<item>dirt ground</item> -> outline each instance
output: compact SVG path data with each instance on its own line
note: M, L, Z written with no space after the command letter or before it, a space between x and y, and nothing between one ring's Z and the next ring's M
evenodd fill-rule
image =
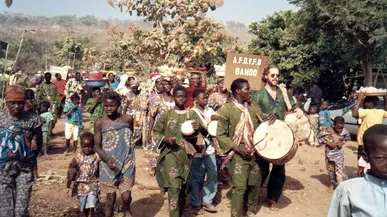
M294 159L286 165L286 172L287 176L283 194L278 204L280 209L278 212L272 212L265 206L262 207L256 216L273 216L302 217L307 216L320 217L327 216L327 212L332 194L327 191L329 182L325 169L324 154L324 148L319 148L304 146L299 148L298 152ZM67 172L67 168L73 156L63 156L65 146L64 133L64 123L63 119L58 122L54 131L55 137L51 144L48 155L39 158L38 163L40 176L33 188L33 195L31 200L30 211L31 216L47 217L50 216L82 216L78 210L79 203L75 198L71 198L70 191L65 185L65 177ZM158 190L140 190L141 186L157 186L155 178L150 177L147 168L147 158L145 158L145 151L141 149L136 149L136 185L133 190L132 197L133 195L132 209L134 217L163 217L168 216L168 203L166 195L162 196ZM349 142L344 146L346 168L350 179L356 176L356 142ZM217 207L219 212L216 214L205 213L204 216L230 216L230 203L231 189L224 189L222 192L222 201ZM97 210L97 216L103 216L102 206L104 201ZM185 216L190 216L189 211L189 205L187 205ZM116 216L121 216L118 205Z

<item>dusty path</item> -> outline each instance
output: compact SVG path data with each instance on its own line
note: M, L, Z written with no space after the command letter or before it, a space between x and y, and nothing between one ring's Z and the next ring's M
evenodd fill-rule
M287 176L284 193L279 202L280 209L277 213L271 211L264 205L256 216L275 216L298 217L310 216L315 217L326 217L332 193L327 192L328 178L325 168L324 157L324 149L308 147L305 146L300 148L296 156L291 162L287 164L286 171ZM65 186L65 182L62 177L66 176L67 168L73 156L63 156L65 143L64 136L64 123L61 119L54 130L55 138L52 142L52 147L49 151L49 155L39 159L39 172L42 177L34 186L32 199L30 209L31 216L81 216L78 210L78 202L75 198L71 198L69 190ZM168 202L166 196L161 195L158 190L140 190L137 184L133 190L133 199L132 208L134 217L164 217L168 216ZM136 151L136 182L140 185L153 186L157 186L155 179L149 176L147 169L147 160L144 156L145 152L138 148ZM348 173L351 178L356 176L356 142L350 142L344 146L346 168ZM216 214L205 213L204 216L229 216L231 189L226 189L222 191L222 202L217 207L220 213ZM101 209L99 209L98 216L103 216ZM186 216L189 216L189 209L187 209ZM115 216L122 216L118 212Z

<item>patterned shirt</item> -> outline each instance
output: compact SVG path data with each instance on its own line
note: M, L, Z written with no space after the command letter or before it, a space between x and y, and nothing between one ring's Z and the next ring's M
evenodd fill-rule
M40 114L40 118L41 116L43 124L42 127L42 131L44 132L48 132L50 128L50 124L54 119L54 118L51 112L47 112Z
M90 115L90 122L91 124L95 123L95 122L103 117L105 113L104 111L103 104L102 100L99 100L99 101L96 106L95 106L93 111ZM86 109L89 110L94 104L95 100L93 98L89 98L86 104Z
M7 162L12 160L27 159L32 161L35 160L31 147L32 136L33 136L32 132L36 129L42 126L41 118L37 115L27 112L23 112L20 119L15 119L8 115L9 114L0 113L0 168L4 167Z
M56 86L52 83L46 84L48 83L43 83L37 88L36 97L38 105L41 102L46 101L50 102L51 106L56 105L57 102L58 104L59 99L60 99L58 90Z
M99 190L98 181L98 166L100 160L98 154L95 153L90 155L86 155L81 152L76 155L71 162L69 168L68 172L67 179L74 182L73 189L73 196L78 195L78 196L87 195L92 195L98 197Z
M65 91L66 98L69 98L75 93L81 94L80 93L83 89L83 83L82 81L78 81L74 78L70 78L67 83L66 82Z

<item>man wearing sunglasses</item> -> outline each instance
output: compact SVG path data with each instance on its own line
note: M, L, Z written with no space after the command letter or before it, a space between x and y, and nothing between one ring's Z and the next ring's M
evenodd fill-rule
M261 107L263 113L266 116L273 114L275 114L276 118L280 120L284 120L287 109L282 91L278 86L280 79L280 69L276 66L270 66L264 70L262 79L265 83L265 87L255 93L252 100ZM273 165L272 171L271 171L268 183L267 196L267 203L272 211L278 211L277 203L282 193L286 175L285 174L285 165ZM260 157L259 158L259 164L262 176L262 180L261 184L262 186L269 174L269 162ZM296 103L294 101L293 97L288 93L290 103L292 107L292 111L296 112L298 117L302 117L303 113L301 109L297 107Z

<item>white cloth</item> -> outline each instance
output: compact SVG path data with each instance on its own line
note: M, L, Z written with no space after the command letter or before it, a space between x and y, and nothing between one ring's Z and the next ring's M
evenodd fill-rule
M130 90L126 87L126 83L129 77L127 74L123 74L120 78L120 82L116 90L115 91L122 96L126 96L126 95L129 91Z
M73 141L78 141L79 133L79 127L80 126L69 123L65 123L65 138L69 140L70 138L71 140L72 137Z
M203 127L207 128L208 125L211 120L211 116L213 115L217 115L217 114L212 108L207 106L208 107L205 107L203 112L202 112L198 109L196 107L192 108L198 115L201 119L204 125L206 125ZM215 149L212 143L207 147L206 152L206 154L210 155L215 153Z

